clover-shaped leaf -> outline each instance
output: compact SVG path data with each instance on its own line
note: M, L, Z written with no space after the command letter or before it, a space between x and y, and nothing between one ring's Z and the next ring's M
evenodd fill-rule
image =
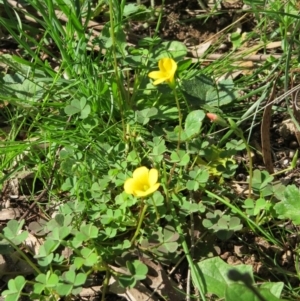
M190 160L190 158L189 154L182 150L178 150L180 151L174 151L172 152L170 158L171 156L171 162L176 163L180 166L184 166L188 164Z
M86 98L82 97L80 100L76 99L72 100L70 105L67 105L64 110L67 115L70 116L74 115L80 112L81 114L80 118L83 119L87 118L90 113L91 109L90 105L86 104L87 102Z
M7 224L3 231L6 238L10 240L15 244L18 245L22 243L27 237L28 236L28 232L27 231L23 231L21 230L24 223L24 219L20 222L19 222L15 220L10 220Z
M141 280L145 279L148 272L148 269L146 265L138 260L133 260L135 261L127 261L126 264L127 267L132 276L137 280Z
M82 290L81 286L85 283L87 278L86 274L82 273L80 273L76 274L74 270L69 270L62 275L61 280L57 287L57 291L61 296L65 296L71 294L71 291L73 294L77 294Z
M20 298L21 293L26 283L26 281L24 277L22 276L18 276L14 279L10 279L8 283L8 290L3 291L1 295L1 296L6 298L4 299L7 301L18 301Z
M267 171L254 170L253 174L252 185L254 191L259 192L262 196L266 196L274 194L273 193L271 183L273 181L274 177L270 175Z
M147 108L143 110L139 111L136 112L136 116L137 122L142 123L140 124L146 125L150 120L150 118L156 115L157 115L158 110L156 109L158 108L152 107L151 108Z
M207 218L203 220L203 226L207 228L216 233L216 234L220 239L224 240L228 239L232 236L235 231L237 231L241 230L242 226L238 217L227 215L223 215L223 214L220 210L216 210L214 213L210 212L206 214Z
M285 190L283 199L278 203L274 205L274 209L281 219L291 219L292 221L295 225L299 225L300 223L300 190L294 185L288 185Z
M34 285L34 293L39 294L46 288L53 288L57 286L58 282L58 276L55 274L48 271L47 274L39 274L36 278L35 280L37 281Z

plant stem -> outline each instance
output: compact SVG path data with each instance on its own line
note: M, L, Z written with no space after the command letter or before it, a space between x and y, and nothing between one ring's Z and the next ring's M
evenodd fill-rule
M176 103L178 112L179 121L179 125L178 138L177 151L179 151L180 147L181 138L182 124L182 115L180 106L177 93L176 90L176 85L173 89Z
M253 170L253 163L251 154L251 150L247 141L244 136L242 131L238 127L236 123L233 120L229 119L228 119L230 126L231 130L240 138L241 138L245 146L249 159L249 195L248 193L249 198L251 198L252 192L252 188Z
M143 206L139 221L135 232L133 237L132 238L130 243L131 243L132 246L134 242L139 233L142 223L144 219L145 214L148 207L148 205L143 202L144 206Z
M182 230L180 222L178 221L177 214L173 205L172 201L170 202L171 210L172 214L175 225L176 230L180 236L181 240L181 244L183 248L186 257L191 271L192 279L194 283L200 294L202 300L206 300L205 297L203 289L204 286L203 286L201 278L199 271L195 265L194 263L184 236L183 230Z
M41 274L42 273L41 271L29 258L20 248L9 239L2 234L0 232L0 238L7 240L10 244L17 252L21 256L23 257L26 262L37 274Z
M245 135L241 135L241 137L240 137L244 143L246 147L246 150L248 154L249 160L249 192L248 197L251 198L252 192L252 187L253 171L253 163L252 159L251 152L250 148L244 136Z

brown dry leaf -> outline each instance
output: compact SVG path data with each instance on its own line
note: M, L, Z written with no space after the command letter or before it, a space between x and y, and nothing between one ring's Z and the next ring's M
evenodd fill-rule
M282 43L281 41L273 41L275 42L271 42L266 45L266 49L269 49L280 48Z
M149 259L143 257L142 262L148 266L148 273L147 277L145 281L148 286L150 287L163 298L167 297L168 300L177 301L181 301L184 297L182 293L177 289L174 287L176 287L175 283L170 280L167 274L161 266L161 265L155 263Z
M300 145L300 129L299 131L300 125L300 109L299 105L300 101L299 102L300 97L299 90L297 90L293 97L293 113L295 118L294 127L295 131L295 135L299 145Z
M20 218L20 211L16 208L9 208L5 209L1 209L0 214L0 221L6 221L18 218L19 216Z
M152 292L144 286L141 282L137 282L134 288L124 288L120 286L117 280L113 277L111 277L109 283L109 292L113 293L117 295L127 299L129 301L159 301L159 300L156 296L152 296Z
M190 51L193 57L198 58L204 55L204 54L208 49L212 43L212 40L209 41L196 46L190 47Z
M266 169L270 174L274 173L274 168L272 160L271 146L270 139L270 130L271 120L272 106L268 104L272 101L274 97L275 88L276 80L272 88L272 92L271 92L265 107L262 119L261 126L261 136L262 154L264 163L266 167Z
M240 75L241 74L245 75L253 73L254 65L253 61L239 61L235 63L232 65L237 67L237 70L235 70L228 72L217 78L217 82L230 78L230 79L234 79Z
M129 301L159 301L159 299L155 296L153 296L153 293L140 282L138 280L134 288L125 288L121 287L116 279L112 276L109 281L109 292L113 293L125 298ZM125 269L113 266L109 266L118 273L124 274L128 274L128 273Z
M24 242L25 246L35 255L37 255L39 253L39 249L41 244L40 243L35 236L30 233L28 233L28 235Z
M3 126L5 127L1 127L0 130L0 141L3 141L7 139L7 137L11 131L11 127L9 126ZM1 108L1 103L0 105L0 110Z

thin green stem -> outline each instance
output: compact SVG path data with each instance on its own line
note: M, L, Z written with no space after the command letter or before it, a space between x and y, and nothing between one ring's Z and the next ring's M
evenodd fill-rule
M251 152L251 150L248 143L244 136L245 135L241 135L240 139L241 138L245 145L249 160L249 171L248 169L249 175L249 193L248 195L250 199L252 194L252 189L253 171L253 162Z
M152 195L151 198L153 205L155 209L156 217L157 222L160 218L159 211L158 213L157 206L156 207L155 203Z
M41 271L36 267L25 253L15 244L9 239L2 234L0 232L0 238L7 240L10 244L17 252L19 254L23 257L26 262L28 263L37 274L41 274Z
M133 237L132 238L130 243L131 243L132 246L134 242L140 231L141 226L144 219L145 214L148 207L148 205L143 202L144 206L143 206L139 221L138 220L138 224L135 232Z
M252 192L252 188L253 170L253 163L251 154L251 150L248 143L243 134L241 130L242 129L239 129L237 125L233 120L229 119L228 119L230 126L231 130L240 138L241 138L245 146L249 159L249 171L248 169L249 175L249 198L251 198Z
M110 0L109 3L110 24L110 36L112 40L112 48L113 62L114 60L113 66L115 74L115 78L119 89L118 90L118 94L117 101L118 101L121 118L122 125L124 136L125 138L126 132L126 126L125 121L123 117L123 105L128 103L127 94L124 89L122 82L120 79L117 60L116 51L117 51L117 47L114 28L115 28L114 20L113 7L113 0ZM125 100L127 101L122 101Z
M179 123L178 138L177 151L179 151L180 147L181 139L182 123L182 115L179 101L178 96L176 90L176 85L173 89L176 103L178 112Z
M174 207L172 202L170 202L171 210L176 230L180 236L181 240L181 244L190 267L192 278L193 281L200 294L202 300L206 300L204 293L204 288L199 271L199 270L194 263L187 244L186 240L185 240L183 231L180 222L178 221L177 214Z

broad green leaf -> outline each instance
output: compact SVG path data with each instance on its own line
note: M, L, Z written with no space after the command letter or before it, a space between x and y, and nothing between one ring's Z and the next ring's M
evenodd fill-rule
M243 274L246 273L250 274L251 276L252 283L254 283L252 270L251 266L245 265L230 266L224 262L224 261L217 257L213 258L202 261L197 264L202 274L202 279L203 277L206 290L205 292L215 294L220 298L224 298L227 287L235 282L229 279L228 276L229 271L236 270ZM243 300L247 300L242 298L234 300Z
M244 285L239 283L235 283L226 287L225 298L226 301L235 301L239 300L248 301L262 301L262 299L258 297L255 293ZM278 298L270 292L270 290L263 288L255 288L255 290L265 299L263 300L272 301L284 301L284 300Z
M160 59L167 57L171 57L179 61L180 60L184 58L187 54L187 50L186 46L182 43L178 41L167 41L160 43L156 48L155 46L153 55L157 61Z
M278 203L274 205L274 208L277 213L281 219L290 219L295 225L299 225L300 223L300 190L294 185L288 185L285 190L283 199Z
M212 107L227 105L232 102L237 98L237 94L234 89L234 85L233 81L228 79L220 82L217 85L211 78L207 76L202 74L194 77L194 78L182 81L183 91L188 101L197 108L198 107L205 105Z
M205 118L205 114L204 111L200 110L195 110L188 114L188 115L185 121L185 126L184 130L186 137L187 140L192 138L196 135L200 133L201 128L203 119Z
M282 282L265 282L260 285L260 289L265 288L263 289L268 289L273 295L279 298L282 292L284 285L284 283Z
M138 5L134 3L129 3L125 5L124 8L123 12L123 16L126 17L132 14L136 13L140 10L139 5Z

